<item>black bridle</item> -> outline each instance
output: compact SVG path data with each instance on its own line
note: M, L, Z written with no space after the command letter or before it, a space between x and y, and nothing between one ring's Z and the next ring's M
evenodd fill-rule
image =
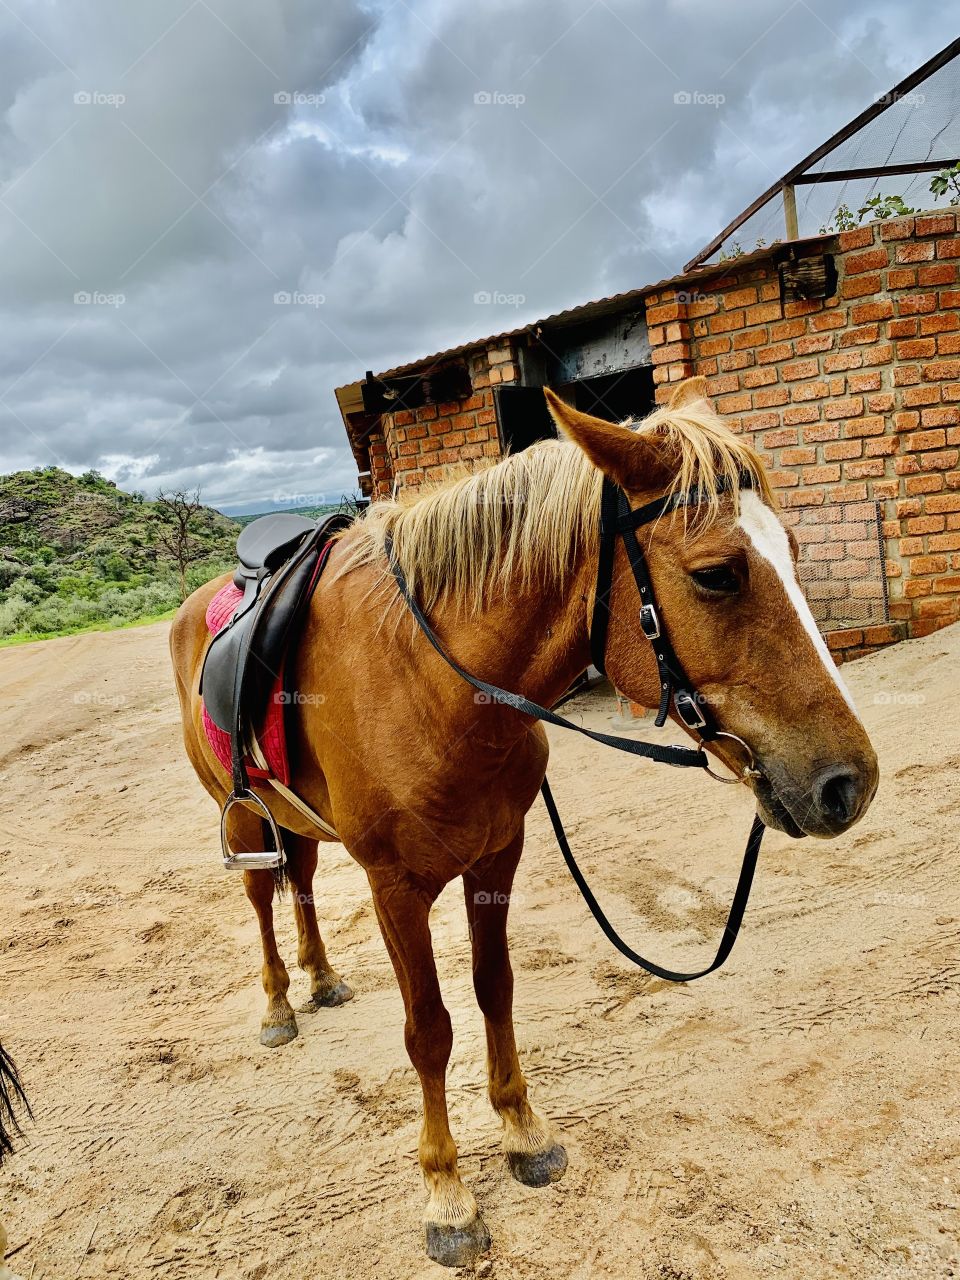
M601 500L600 544L597 585L590 631L592 662L604 674L614 559L618 536L623 541L640 597L639 625L655 654L660 682L660 701L655 725L662 728L672 706L677 717L705 743L726 737L745 749L749 762L736 782L757 774L749 746L735 735L719 729L706 701L692 689L657 608L653 582L636 530L670 512L699 505L705 498L699 489L681 491L632 510L623 491L605 477ZM694 748L637 741L584 728L517 693L506 691L467 672L446 652L409 589L388 534L385 544L387 559L403 599L432 647L460 677L491 700L560 728L570 729L601 744L661 763L704 769L714 777L702 745ZM720 945L710 966L693 973L672 971L643 958L620 937L599 905L573 855L546 776L541 791L561 853L585 901L607 938L629 960L661 979L678 982L692 981L713 972L726 960L736 941L748 900L765 826L759 815L755 816L746 846L738 882Z

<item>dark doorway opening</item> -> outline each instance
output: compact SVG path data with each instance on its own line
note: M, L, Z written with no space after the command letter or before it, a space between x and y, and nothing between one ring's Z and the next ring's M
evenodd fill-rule
M574 404L577 409L607 421L618 422L630 417L641 418L656 408L652 366L639 366L623 371L579 380L572 385L575 390Z
M531 387L508 385L494 387L494 400L500 436L504 452L513 454L528 448L539 440L556 438L557 432L547 407L542 387Z
M656 408L652 366L643 365L614 373L580 379L559 388L560 394L578 409L607 421L620 422L630 417L641 418ZM494 388L494 399L499 432L504 452L516 453L543 439L556 438L557 432L548 410L541 386L506 385Z

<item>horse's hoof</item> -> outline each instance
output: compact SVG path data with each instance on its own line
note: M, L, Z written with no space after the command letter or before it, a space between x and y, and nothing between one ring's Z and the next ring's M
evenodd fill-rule
M507 1158L512 1176L518 1181L530 1187L542 1187L561 1178L567 1167L567 1154L563 1146L556 1143L545 1152L533 1153L507 1152Z
M298 1033L298 1028L295 1021L264 1026L261 1031L259 1038L260 1044L266 1047L273 1048L282 1047L297 1037Z
M340 1006L353 998L354 993L351 987L341 979L334 988L326 993L314 993L311 997L311 1004L317 1008L327 1008Z
M433 1223L426 1223L426 1240L427 1254L434 1261L447 1267L458 1267L469 1266L483 1253L489 1250L491 1243L490 1234L482 1218L478 1215L463 1226Z

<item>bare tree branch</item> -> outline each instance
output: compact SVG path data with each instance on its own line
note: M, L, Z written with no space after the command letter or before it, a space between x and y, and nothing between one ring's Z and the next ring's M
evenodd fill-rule
M171 555L177 566L182 600L187 596L186 573L189 566L197 557L202 548L200 542L191 533L194 518L202 507L200 488L191 494L181 489L168 493L161 489L157 492L156 503L168 519L168 523L159 522L157 530L157 539L161 546Z

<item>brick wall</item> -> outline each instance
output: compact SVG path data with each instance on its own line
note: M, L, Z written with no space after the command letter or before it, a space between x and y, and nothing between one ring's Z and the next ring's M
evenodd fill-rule
M694 374L705 374L716 405L736 430L750 433L768 464L787 519L801 539L833 542L829 555L843 561L849 574L865 568L861 519L871 518L875 499L881 503L891 626L845 628L830 635L833 647L852 656L905 635L923 635L960 617L960 299L956 213L950 211L878 223L841 234L823 245L834 256L839 276L837 296L817 301L781 303L779 280L769 260L738 271L734 260L728 275L649 296L647 310L658 400L667 399L674 383ZM840 502L849 527L839 536L816 528L834 520Z
M730 263L723 275L696 273L674 287L646 295L646 312L657 398L665 400L674 384L694 374L704 374L717 407L735 430L749 433L767 462L788 523L804 546L807 589L837 655L854 656L907 635L922 635L960 618L960 238L953 210L875 224L798 246L799 252L832 254L838 278L835 296L815 301L784 302L773 254ZM458 467L501 453L492 387L520 380L519 339L503 337L460 358L468 363L473 393L462 401L385 414L369 442L373 496L445 476ZM882 596L886 584L891 622L840 625L845 601ZM876 551L876 503L881 504L883 565L871 565L870 550Z
M374 497L390 496L396 481L399 487L417 487L428 481L442 479L456 470L486 457L497 457L502 452L494 407L492 386L516 382L519 377L517 353L510 339L493 343L467 357L473 394L465 400L423 406L415 410L403 410L381 416L381 429L371 437L370 457Z

